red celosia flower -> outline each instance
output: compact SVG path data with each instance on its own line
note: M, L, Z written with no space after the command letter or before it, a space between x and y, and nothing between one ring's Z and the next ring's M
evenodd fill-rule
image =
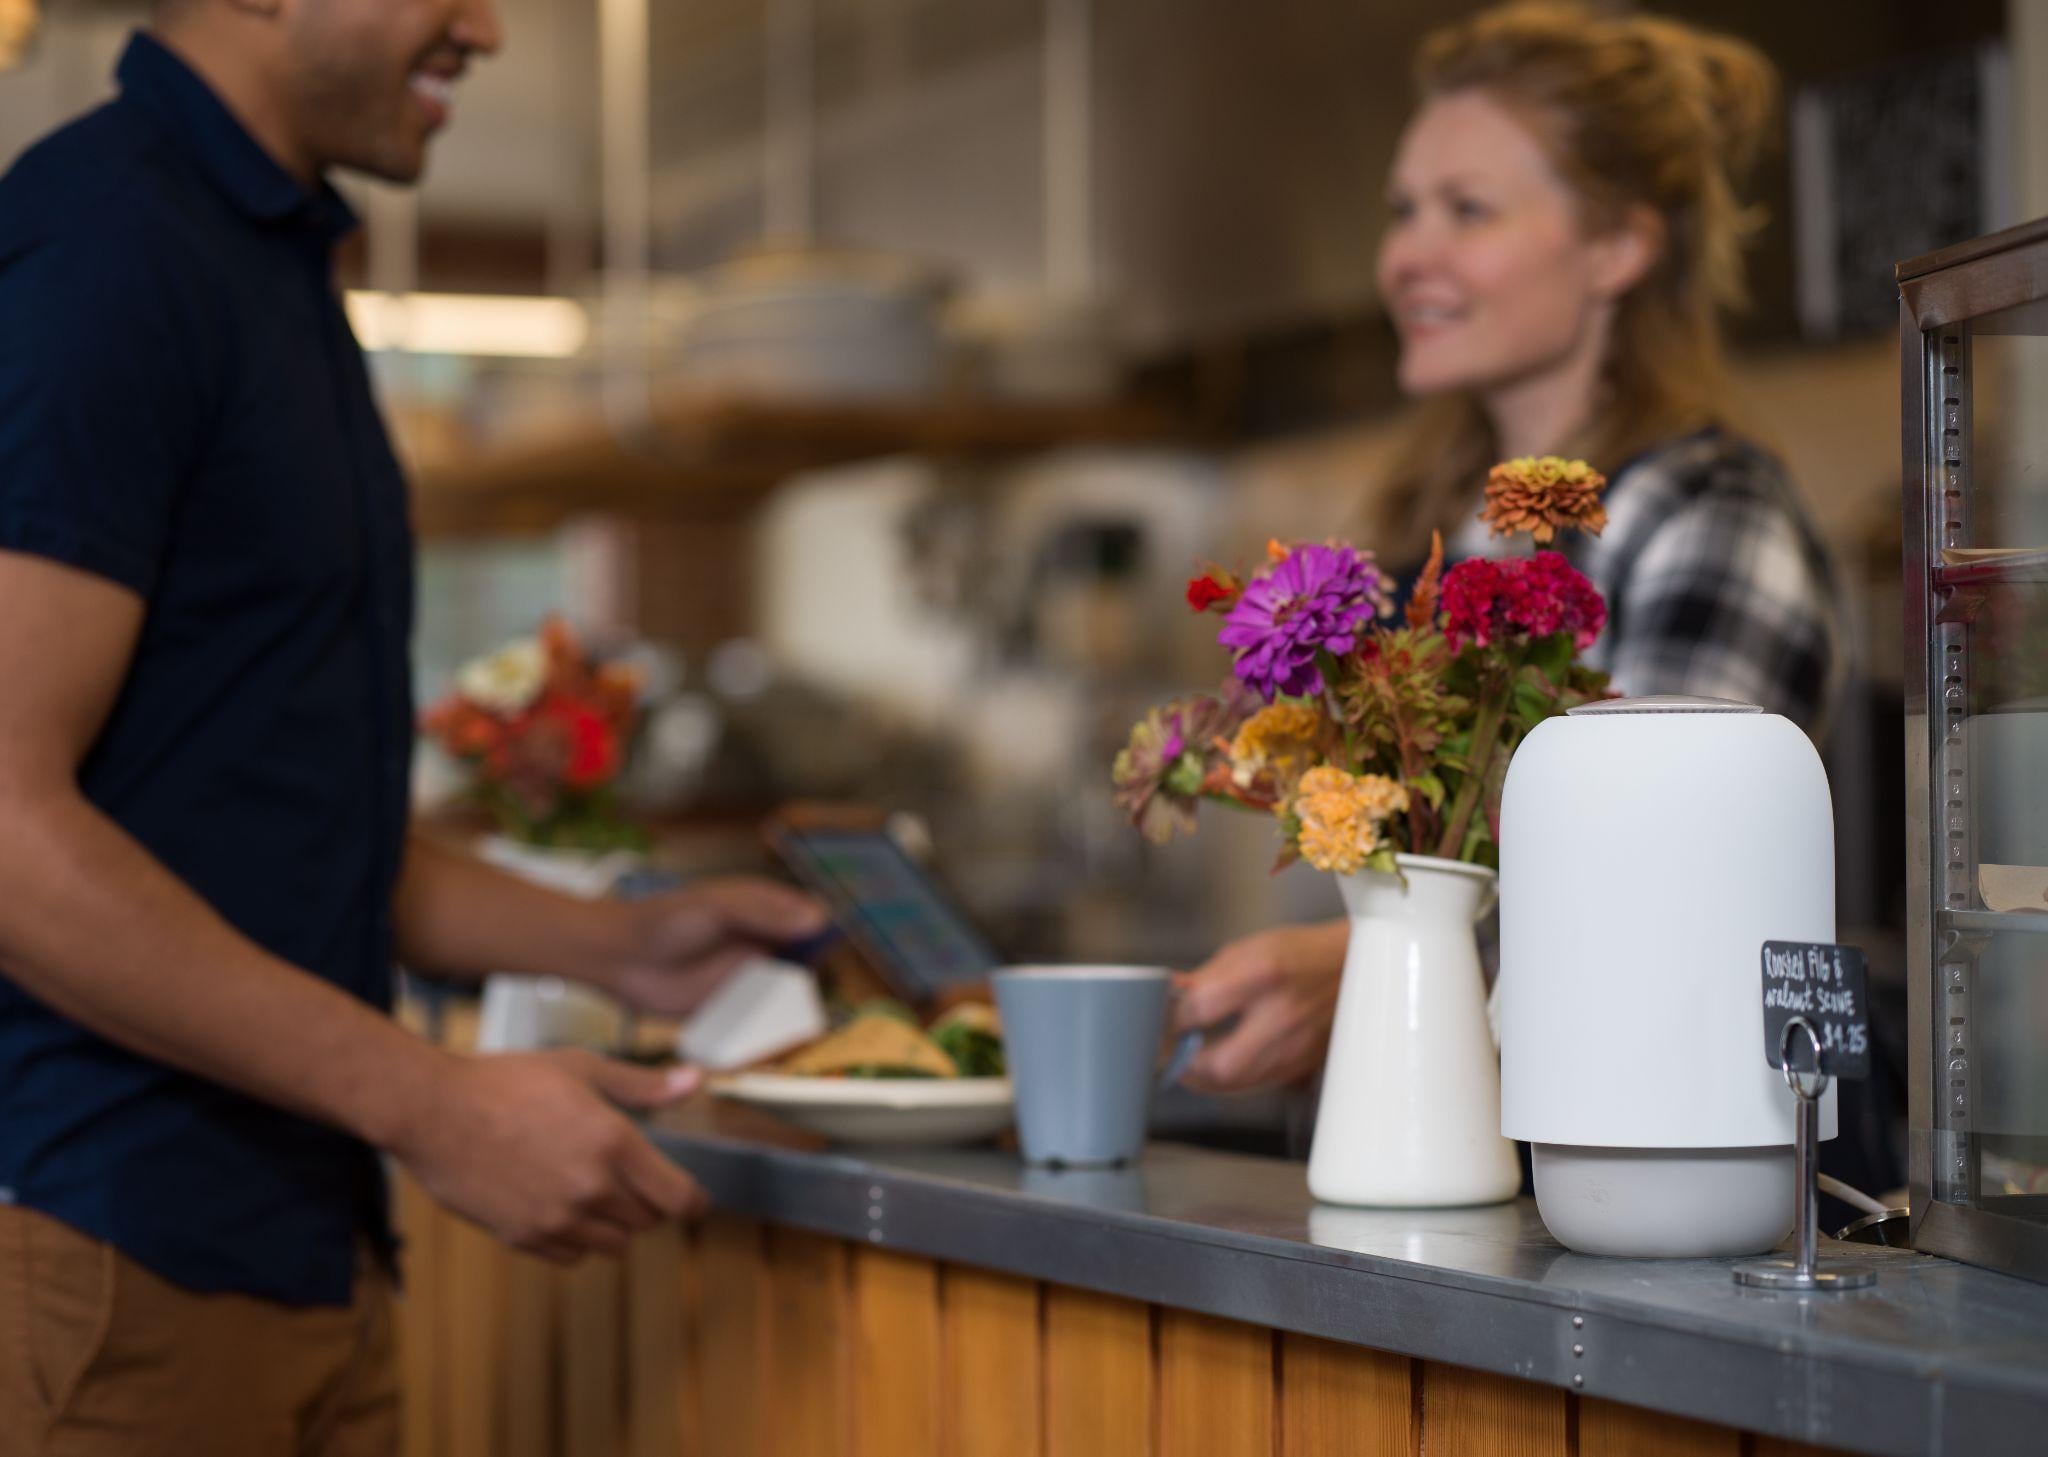
M1444 578L1442 596L1446 635L1454 652L1469 642L1485 648L1497 638L1520 636L1534 639L1569 631L1578 649L1589 647L1606 622L1606 605L1589 581L1556 552L1541 552L1530 558L1472 559L1456 565Z
M1193 611L1200 613L1219 603L1228 603L1237 595L1235 590L1221 581L1213 574L1204 574L1190 579L1187 585L1186 596L1188 604Z

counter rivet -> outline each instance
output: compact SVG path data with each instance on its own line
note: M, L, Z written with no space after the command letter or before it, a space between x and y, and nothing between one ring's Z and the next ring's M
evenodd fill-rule
M1584 1346L1581 1344L1575 1344L1572 1349L1572 1353L1575 1358L1583 1357L1584 1353Z
M875 1244L882 1244L884 1236L881 1230L877 1229L869 1230L867 1238L870 1243Z
M872 1202L878 1202L882 1200L884 1196L884 1191L880 1185L871 1185L868 1190L868 1199Z
M1582 1329L1584 1325L1584 1317L1576 1314L1572 1319L1572 1325L1574 1329Z
M870 1221L879 1221L883 1216L883 1210L880 1204L869 1205L867 1212L867 1216Z
M1575 1388L1583 1387L1584 1381L1583 1375L1575 1374L1572 1379L1572 1383Z

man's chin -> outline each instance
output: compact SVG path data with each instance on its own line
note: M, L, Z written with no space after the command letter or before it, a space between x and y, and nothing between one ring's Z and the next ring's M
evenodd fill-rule
M397 185L415 185L422 179L426 170L427 150L423 142L413 147L397 146L366 154L337 159L334 165L346 170Z

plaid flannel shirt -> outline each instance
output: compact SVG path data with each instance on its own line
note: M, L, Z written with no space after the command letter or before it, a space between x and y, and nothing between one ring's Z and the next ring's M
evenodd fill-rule
M1719 430L1705 430L1637 456L1616 473L1604 497L1610 521L1600 538L1572 537L1562 548L1603 594L1610 612L1608 627L1586 656L1590 664L1611 674L1618 689L1631 696L1688 693L1746 701L1789 718L1817 740L1823 735L1845 672L1838 607L1829 560L1777 460L1758 446Z

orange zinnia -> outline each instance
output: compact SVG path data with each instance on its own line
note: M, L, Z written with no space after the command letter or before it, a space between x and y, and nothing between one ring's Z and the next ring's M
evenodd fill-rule
M1548 456L1517 458L1492 467L1485 489L1485 503L1480 516L1494 536L1527 532L1539 543L1550 543L1559 529L1576 529L1598 536L1608 520L1599 496L1608 481L1584 461Z

